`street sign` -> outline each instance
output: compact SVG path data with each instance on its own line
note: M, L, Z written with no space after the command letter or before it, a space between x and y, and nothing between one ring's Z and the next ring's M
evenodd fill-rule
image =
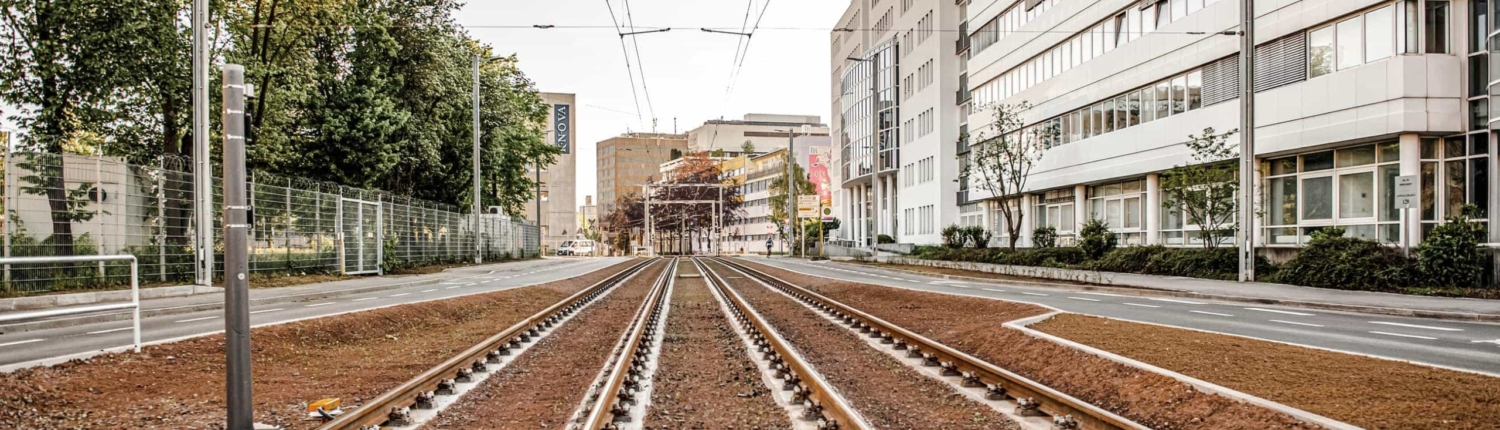
M797 218L814 218L818 217L819 199L817 195L799 195L797 199L798 208L797 209Z
M829 221L833 220L833 208L831 207L825 206L821 208L821 214L824 221Z
M1409 209L1417 207L1420 197L1420 193L1417 175L1397 176L1394 197L1395 207L1401 209Z

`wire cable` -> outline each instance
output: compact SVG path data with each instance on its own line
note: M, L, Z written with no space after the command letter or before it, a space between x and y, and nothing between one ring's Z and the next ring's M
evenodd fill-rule
M641 83L642 89L646 96L648 110L653 119L652 133L656 132L655 128L657 117L654 111L654 105L650 94L644 69L644 62L641 60L637 35L631 34L631 41L635 51L636 59L636 67L641 78ZM625 9L627 17L627 21L632 34L636 32L630 7L629 0L624 0Z
M635 114L639 123L644 129L644 124L641 118L639 102L639 95L637 94L634 79L635 75L630 65L630 55L625 43L623 32L620 30L618 22L609 0L605 0L606 5L609 10L611 16L612 22L615 22L615 30L620 39L622 50L626 64L628 76L631 84L632 94L635 104Z

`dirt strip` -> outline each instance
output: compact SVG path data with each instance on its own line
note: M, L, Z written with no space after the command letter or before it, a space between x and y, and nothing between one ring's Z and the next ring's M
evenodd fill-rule
M1492 377L1231 336L1063 313L1033 326L1032 328L1257 396L1370 429L1406 429L1429 428L1458 429L1493 429L1500 425L1500 379Z
M717 271L737 291L833 385L872 426L884 429L1008 429L1019 428L1013 421L985 405L980 404L957 392L943 382L932 380L885 353L872 348L856 334L816 313L797 302L760 284L752 279L743 277L717 263L710 263L710 269Z
M660 367L655 371L651 405L644 423L646 429L764 429L787 428L791 426L787 413L772 399L770 389L761 381L759 368L750 359L742 341L702 278L678 278L671 299L671 307L658 360ZM698 269L687 261L679 266L679 274L698 274Z
M652 265L621 286L584 310L518 357L510 364L469 392L427 424L425 428L459 429L502 428L525 429L561 428L583 400L588 388L594 381L653 286L655 281L668 262L662 261Z
M257 421L299 429L316 427L320 422L303 420L307 412L301 403L326 397L341 397L346 407L360 405L497 332L594 283L629 266L631 262L545 285L386 308L253 329L252 334L253 384ZM222 428L224 421L224 346L222 334L145 347L142 353L108 354L62 364L0 374L0 429L138 428Z
M1047 313L1045 309L1031 305L980 298L922 292L841 281L803 275L751 262L745 263L772 275L829 297L991 363L1158 430L1185 429L1269 429L1316 428L1285 415L1223 397L1201 392L1182 382L1121 364L1003 327L1002 322Z

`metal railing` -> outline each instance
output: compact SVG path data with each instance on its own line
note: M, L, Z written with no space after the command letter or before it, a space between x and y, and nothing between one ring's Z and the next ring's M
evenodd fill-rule
M102 263L112 261L129 261L130 268L131 299L129 303L117 303L75 307L57 308L33 312L0 314L0 323L17 322L51 317L84 314L125 309L132 309L134 352L141 352L141 319L139 285L139 270L138 259L133 255L126 255L102 255L31 257L0 257L0 263L8 268L12 265L70 263Z

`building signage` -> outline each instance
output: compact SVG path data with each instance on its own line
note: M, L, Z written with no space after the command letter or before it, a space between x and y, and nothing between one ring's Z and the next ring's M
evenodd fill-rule
M553 134L554 144L561 148L561 154L569 154L571 147L570 133L571 127L571 114L570 105L564 104L555 104L554 108L553 129L551 130Z
M797 218L817 218L819 215L819 200L818 196L812 195L799 195L797 198Z
M1409 209L1417 207L1420 196L1420 189L1417 175L1397 176L1394 199L1395 207L1401 209Z
M813 185L821 206L832 207L832 191L828 165L831 161L831 147L812 147L809 155L808 172L809 180Z

